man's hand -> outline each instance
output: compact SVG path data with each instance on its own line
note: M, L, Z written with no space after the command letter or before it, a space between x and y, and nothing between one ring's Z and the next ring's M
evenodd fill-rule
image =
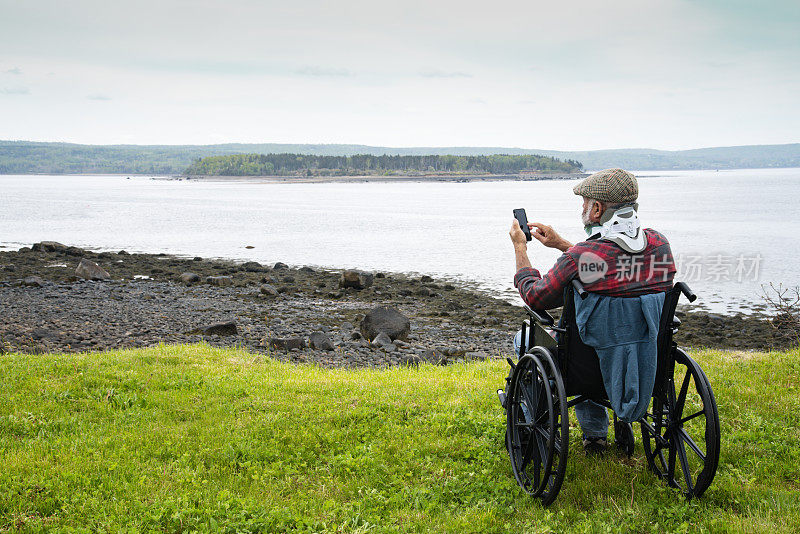
M532 237L536 239L541 243L547 247L557 249L564 252L572 246L572 244L561 237L552 227L539 223L529 223L528 225L531 230ZM523 232L519 230L521 234Z
M527 239L518 221L515 218L509 233L512 242L515 248L520 248L527 249Z
M529 259L527 255L527 239L520 226L518 221L514 218L509 234L515 250L516 266L516 270L518 271L523 268L528 268L532 267Z

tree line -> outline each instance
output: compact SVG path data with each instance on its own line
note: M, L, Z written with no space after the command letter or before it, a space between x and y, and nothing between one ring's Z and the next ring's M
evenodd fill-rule
M551 172L568 173L581 171L581 162L569 159L564 161L551 157L535 155L496 155L474 156L440 155L373 155L363 154L347 156L330 156L287 153L270 154L240 154L206 157L195 161L184 171L185 175L252 176L278 175L283 176L300 175L403 174L443 173L510 174L525 172Z

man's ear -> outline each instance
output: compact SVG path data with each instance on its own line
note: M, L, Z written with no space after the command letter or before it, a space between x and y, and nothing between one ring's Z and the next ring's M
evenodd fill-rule
M599 201L594 201L592 208L592 213L597 222L600 222L603 214L605 210L605 206Z

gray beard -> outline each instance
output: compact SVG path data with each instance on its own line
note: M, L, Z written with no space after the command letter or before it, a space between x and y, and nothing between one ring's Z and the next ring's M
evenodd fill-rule
M592 223L589 217L589 210L591 209L591 205L588 209L582 211L581 219L584 226L585 227L587 227L592 225L595 223Z

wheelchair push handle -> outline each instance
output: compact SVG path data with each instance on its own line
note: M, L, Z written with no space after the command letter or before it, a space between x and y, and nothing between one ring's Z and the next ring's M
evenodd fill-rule
M686 296L689 302L693 302L697 299L697 295L690 289L686 283L683 282L679 282L674 285Z
M588 294L581 283L577 278L576 278L571 281L572 286L578 294L581 299L585 299L588 295Z

